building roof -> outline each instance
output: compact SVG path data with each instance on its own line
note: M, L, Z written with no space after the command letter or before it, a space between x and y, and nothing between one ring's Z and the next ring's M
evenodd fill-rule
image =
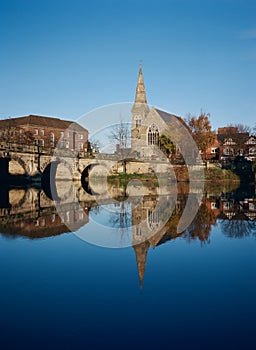
M154 108L161 117L165 122L167 124L168 124L172 123L176 121L178 127L180 123L181 124L191 133L191 130L186 123L182 117L171 114L165 111L159 110L161 109Z
M249 138L249 133L245 132L247 133L243 133L225 134L217 134L217 140L222 144L226 143L224 142L229 140L231 141L238 145L241 145L246 143L246 142Z
M0 127L7 127L30 126L34 126L47 128L60 129L67 129L69 128L76 131L85 132L88 130L86 129L77 123L73 121L63 120L58 118L34 115L29 115L27 116L20 117L1 120L0 121Z
M233 134L238 133L238 128L236 127L230 126L226 126L228 127L219 127L218 130L218 134Z

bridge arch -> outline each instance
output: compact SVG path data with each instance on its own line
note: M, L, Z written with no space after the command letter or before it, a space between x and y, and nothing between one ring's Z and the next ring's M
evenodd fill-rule
M57 158L58 159L52 160L44 167L44 171L42 173L42 186L45 193L47 197L53 200L59 201L61 199L60 198L57 191L56 182L56 176L58 168L58 166L62 165L66 168L68 169L69 173L70 176L67 178L63 178L63 180L72 180L72 176L73 170L72 165L67 161L66 160ZM62 178L58 178L59 181Z
M44 161L40 160L40 172L43 174L52 163L58 162L58 165L60 165L60 164L64 166L69 170L70 174L74 173L73 172L73 168L69 161L64 160L66 159L55 158L57 159L50 158Z
M59 196L58 195L55 181L57 168L60 160L56 160L49 163L48 164L45 168L42 174L42 178L41 180L43 191L45 192L46 196L52 200L56 200L56 201L60 200Z
M15 154L11 154L10 162L14 161L18 163L22 168L24 170L24 174L28 174L29 176L30 172L30 168L29 165L30 165L29 163L24 161L22 158L23 157L20 157ZM10 164L9 162L9 166L10 168Z
M85 191L86 192L90 195L96 195L98 194L93 191L92 191L89 185L89 174L92 169L93 168L98 165L100 164L98 163L91 163L85 167L81 174L81 182L82 186Z

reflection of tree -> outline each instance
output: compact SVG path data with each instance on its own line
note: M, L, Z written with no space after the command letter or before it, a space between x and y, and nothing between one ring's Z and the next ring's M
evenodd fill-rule
M129 229L132 225L132 220L131 209L130 205L122 201L119 206L118 209L111 212L109 221L111 226L112 227L117 229L119 234L120 234L122 238L124 235L129 233Z
M209 238L210 236L211 230L211 226L215 223L215 219L214 215L207 207L204 203L202 203L198 211L196 216L191 224L186 231L184 235L188 241L193 240L197 238L202 242L210 242Z
M222 220L221 223L221 227L223 234L224 234L228 237L237 238L241 238L252 235L256 235L256 223L255 221L239 220Z

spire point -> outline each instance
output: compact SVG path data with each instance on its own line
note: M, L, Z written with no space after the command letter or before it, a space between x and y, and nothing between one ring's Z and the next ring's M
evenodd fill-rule
M146 266L146 259L148 250L150 245L148 241L144 241L146 242L143 242L133 246L135 252L137 265L138 272L139 278L140 290L142 290L143 285L144 277Z
M142 63L140 63L139 74L138 79L137 86L136 90L135 103L143 103L147 104L146 93L143 76L142 69Z

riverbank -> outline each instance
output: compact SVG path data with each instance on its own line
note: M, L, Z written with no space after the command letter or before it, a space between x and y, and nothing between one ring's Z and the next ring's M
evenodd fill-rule
M112 182L118 179L120 184L128 182L131 180L136 179L146 184L150 184L154 183L157 185L168 180L168 181L187 182L199 182L203 181L208 182L233 182L239 184L240 180L239 176L234 173L233 171L219 168L212 168L198 169L193 169L193 177L191 180L188 170L186 166L173 166L175 177L171 176L167 173L161 173L157 174L153 173L149 174L123 173L108 175L108 182Z

